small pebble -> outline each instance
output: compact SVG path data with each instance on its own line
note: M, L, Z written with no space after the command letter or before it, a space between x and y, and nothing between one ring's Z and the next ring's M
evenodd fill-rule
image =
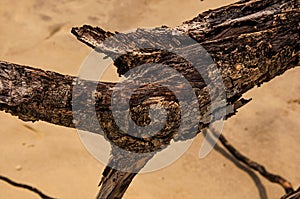
M18 165L14 168L18 171L21 171L22 170L22 166L20 165Z

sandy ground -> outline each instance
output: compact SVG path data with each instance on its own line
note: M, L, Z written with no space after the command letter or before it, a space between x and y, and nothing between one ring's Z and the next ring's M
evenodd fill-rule
M65 74L76 75L82 62L91 50L86 46L75 39L70 33L71 27L86 24L97 25L109 30L127 31L137 27L150 27L164 25L173 26L178 25L183 21L192 18L202 11L213 8L233 2L233 0L205 1L188 0L183 2L179 0L128 0L124 1L92 0L81 1L77 0L46 1L40 0L0 0L0 60L8 61L55 71ZM94 198L98 190L97 185L104 166L95 160L86 150L82 144L75 130L40 122L34 123L26 123L0 111L0 174L17 181L32 185L51 196L64 199L73 198ZM225 122L224 133L237 148L250 157L262 163L270 170L287 178L296 186L300 186L300 149L299 145L300 141L300 85L299 78L300 72L299 68L290 71L259 88L254 89L247 93L245 97L252 97L253 101L239 111L237 115ZM238 198L255 199L278 198L284 194L283 190L278 185L272 184L237 163L219 146L205 158L200 160L198 156L200 146L204 136L198 135L191 148L176 162L167 168L151 173L137 175L124 197L128 199L143 198L147 199L162 198L226 198L234 199ZM34 199L38 197L26 190L13 187L0 180L0 199L12 198ZM115 79L116 75L113 69L109 74L109 78Z

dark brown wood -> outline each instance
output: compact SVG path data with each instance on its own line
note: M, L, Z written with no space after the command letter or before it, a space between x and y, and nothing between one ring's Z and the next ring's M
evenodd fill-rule
M139 65L146 63L155 63L166 64L180 72L191 84L197 96L201 114L198 133L210 123L212 114L215 110L209 110L210 99L206 84L200 76L196 73L191 64L171 53L157 49L161 41L168 40L168 33L175 30L193 38L204 47L217 65L224 82L227 105L218 109L226 109L228 117L234 114L238 107L246 103L239 98L246 92L252 88L270 80L290 69L299 65L299 2L294 0L262 0L260 1L244 1L214 10L207 11L175 28L162 27L149 30L139 29L132 33L123 34L107 32L98 27L84 26L80 28L73 28L72 33L81 41L92 47L102 44L97 50L117 59L114 64L118 67L118 73L122 75ZM149 108L151 104L163 103L168 112L169 119L165 127L154 136L150 138L140 139L126 134L119 129L115 123L111 111L111 96L115 83L85 81L70 76L5 62L0 62L0 109L17 116L24 121L35 121L42 120L55 124L89 131L95 133L101 133L112 143L126 150L142 153L161 150L165 148L172 139L179 140L185 140L196 136L188 134L189 129L185 129L187 133L179 136L176 133L180 116L178 103L173 93L155 83L139 88L132 97L131 102L132 119L143 125L147 124ZM147 162L149 158L142 158L138 165L136 159L129 157L124 158L113 149L111 163L126 165L131 172L123 172L107 167L103 174L102 185L98 198L121 198L135 175ZM97 119L83 123L72 118L74 113L85 119L94 111L95 103L83 101L84 110L72 110L72 99L84 99L94 93L96 103ZM131 38L141 38L141 36L153 34L160 35L160 39L153 41L149 39L137 39L133 42L140 43L146 42L149 46L153 45L155 49L136 50ZM191 56L196 56L205 53L192 45L186 48L184 52ZM120 45L113 47L103 41L117 34L118 35L118 40L113 42ZM181 40L176 38L170 42L170 48L176 49L180 48ZM73 87L76 82L82 89L72 93ZM203 73L207 72L207 66L202 65ZM133 52L124 54L124 48ZM133 44L122 46L120 42ZM131 85L125 88L118 88L123 90L130 89ZM221 86L216 84L215 91ZM185 106L189 106L189 102L184 102ZM99 120L103 133L99 128ZM96 91L90 89L96 86ZM188 115L181 115L181 117L188 117ZM146 98L151 95L151 99ZM163 96L164 100L158 96Z
M281 199L300 199L300 186L297 190L291 193L284 195L286 196L281 197Z
M156 47L161 41L168 40L168 37L163 34L167 30L174 30L179 31L193 38L203 46L210 54L222 72L222 76L226 87L226 95L228 103L232 103L241 97L241 90L247 90L278 75L278 70L286 60L286 66L299 65L299 22L299 1L279 0L273 1L269 0L255 1L246 0L224 7L202 13L192 20L185 22L180 26L173 28L164 27L151 30L138 29L135 33L126 34L116 33L121 43L130 43L130 45L124 45L116 46L112 49L110 43L102 42L115 34L97 27L85 26L78 28L73 28L72 33L82 42L93 48L101 44L101 46L98 50L114 58L119 56L124 52L124 48L134 52L126 56L122 55L114 64L117 66L119 75L123 75L131 69L148 61L162 63L170 59L165 56L160 57L145 55L135 55L136 48L130 38L138 38L142 35L162 33L161 40L150 41L144 39L137 43L141 44L145 42ZM103 184L99 194L108 193L105 187L117 186L118 183L125 184L121 179L120 181ZM180 68L181 64L176 64L174 68L184 74L188 67ZM175 48L180 41L173 42L169 41ZM199 96L206 95L200 92L204 90L203 86L200 90ZM124 191L119 189L109 193L115 193ZM199 101L201 110L205 109ZM192 82L194 86L199 84ZM104 175L104 179L110 177Z

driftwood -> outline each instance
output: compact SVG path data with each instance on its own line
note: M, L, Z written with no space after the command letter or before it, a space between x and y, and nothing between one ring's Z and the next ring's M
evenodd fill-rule
M228 6L205 12L175 28L162 27L149 30L139 29L132 33L125 34L108 32L97 27L85 26L72 29L72 33L81 41L94 48L101 44L97 50L115 59L114 63L118 70L119 75L124 75L131 69L145 63L157 63L167 65L181 73L190 83L198 98L200 113L201 117L199 122L198 133L212 121L220 118L209 119L216 111L226 110L226 117L232 116L238 108L249 102L241 98L243 94L252 88L270 80L290 69L299 65L299 29L300 16L298 0L272 0L250 1L245 0ZM196 136L188 133L180 135L176 134L180 118L178 102L173 93L154 82L137 90L131 99L131 113L132 119L141 125L145 125L149 122L148 113L151 104L163 103L168 112L168 118L166 127L150 138L138 139L121 131L114 122L111 109L111 96L116 83L86 81L70 76L5 62L0 62L0 109L17 116L24 121L35 121L42 120L55 124L89 131L95 133L101 133L98 123L99 119L105 137L120 148L142 154L138 160L130 157L125 157L116 150L112 150L111 164L124 165L128 172L121 171L108 167L104 171L98 198L121 198L134 177L152 156L143 156L143 153L159 151L165 148L171 140L185 140ZM187 61L173 54L159 49L159 45L167 39L167 33L175 30L192 38L205 48L216 64L224 81L226 100L226 106L218 107L218 110L210 110L209 107L211 102L208 91L208 85ZM72 98L79 99L89 96L93 92L95 97L97 116L97 120L85 120L90 122L82 123L73 119L74 112L84 119L94 110L95 103L83 101L84 111L78 110L72 110ZM203 52L191 45L184 52L195 57ZM170 43L170 49L178 49L183 41L175 37ZM109 46L104 41L116 35L118 46ZM160 35L161 40L152 41L151 37L141 38L141 35L151 35L153 34ZM150 47L146 49L136 49L136 44L142 44L146 43ZM77 92L72 92L74 84L79 84L83 89ZM207 66L203 65L201 69L205 72ZM152 97L150 101L144 100L148 96ZM214 89L218 90L220 85L216 84ZM96 85L96 92L90 89ZM137 38L133 44L131 38ZM120 88L126 92L129 88ZM181 115L182 119L189 115ZM188 102L183 103L188 106Z

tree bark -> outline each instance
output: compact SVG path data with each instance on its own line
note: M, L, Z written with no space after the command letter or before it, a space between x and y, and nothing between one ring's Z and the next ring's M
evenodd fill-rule
M181 73L191 84L198 99L200 113L198 133L211 122L220 118L210 118L217 111L226 109L227 117L233 115L238 108L248 102L241 99L242 95L249 90L280 75L289 69L299 65L299 29L300 16L298 0L272 0L250 1L244 0L237 3L214 10L205 12L175 28L162 27L149 30L139 29L132 33L125 34L108 32L96 27L86 26L72 29L72 33L81 41L93 48L102 45L96 49L114 59L119 75L124 75L133 68L146 63L154 63L167 65ZM154 152L165 148L171 140L184 140L192 138L195 134L190 135L188 128L185 135L176 135L180 118L179 105L174 93L155 82L138 89L131 98L130 110L132 119L141 125L147 124L150 104L162 103L169 113L166 127L150 138L138 139L123 132L117 126L114 121L111 108L111 95L115 87L115 83L88 81L66 75L5 62L0 62L0 109L17 116L24 121L36 121L41 120L68 127L77 128L104 135L109 141L123 149L138 153ZM210 100L207 83L203 79L193 68L191 64L171 53L157 49L163 41L168 40L170 44L170 49L179 49L183 41L175 38L171 41L168 37L169 33L175 30L194 39L209 53L219 70L224 83L226 98L226 106L218 107L218 110L209 110ZM140 162L133 158L123 156L112 150L113 157L110 161L116 164L127 165L130 172L122 172L109 167L105 169L101 182L102 186L98 198L121 198L135 175L147 162L150 158L141 156ZM72 99L83 99L93 95L96 104L92 101L82 101L82 109L72 109ZM183 50L190 56L195 57L206 53L192 45ZM117 35L118 39L113 41L119 46L111 46L104 41ZM160 35L160 39L152 41L150 37L141 37L141 35L151 35L153 34ZM142 45L145 43L154 49L136 49L138 43ZM126 92L133 87L130 83L127 87L116 88ZM96 120L89 119L89 115L94 112L96 107ZM85 122L74 120L73 114L79 115ZM206 64L201 64L203 73L208 75ZM72 92L75 84L80 85L83 89ZM182 106L190 106L189 102L185 101ZM214 89L218 90L220 85L214 84ZM181 117L188 117L188 115L181 115ZM135 38L134 44L131 38ZM214 96L217 100L219 96Z
M157 57L151 59L151 56L134 54L136 45L131 42L130 38L139 38L140 35L153 33L156 34L163 29L180 31L184 34L188 35L198 42L209 52L221 71L225 86L227 101L229 104L239 99L244 92L282 73L284 70L278 69L286 64L287 67L299 65L299 43L297 38L299 38L299 1L278 0L274 1L262 0L264 1L241 1L237 3L214 10L205 12L175 28L162 27L161 29L146 30L140 29L133 33L125 34L109 32L97 27L85 26L78 28L73 28L72 33L81 41L89 46L94 48L100 45L102 46L98 50L114 58L119 56L124 53L124 48L128 51L134 51L131 54L123 55L114 62L118 70L119 75L123 75L131 69L146 62L155 60L160 63L164 63L163 59L158 61ZM114 46L113 51L110 44L103 42L116 34L122 34L118 37L121 42L131 45L125 45ZM156 47L162 41L169 39L161 33L161 41L154 41L141 39L141 45L146 42ZM122 182L122 179L118 182L109 182L101 187L110 187ZM188 67L180 68L177 63L174 68L184 74ZM201 91L205 89L201 87L199 96L205 96ZM101 189L99 195L106 193L105 189ZM205 109L199 101L201 110ZM235 82L241 77L241 82ZM176 47L177 42L171 47ZM118 190L113 193L123 192ZM104 175L104 179L108 177Z

